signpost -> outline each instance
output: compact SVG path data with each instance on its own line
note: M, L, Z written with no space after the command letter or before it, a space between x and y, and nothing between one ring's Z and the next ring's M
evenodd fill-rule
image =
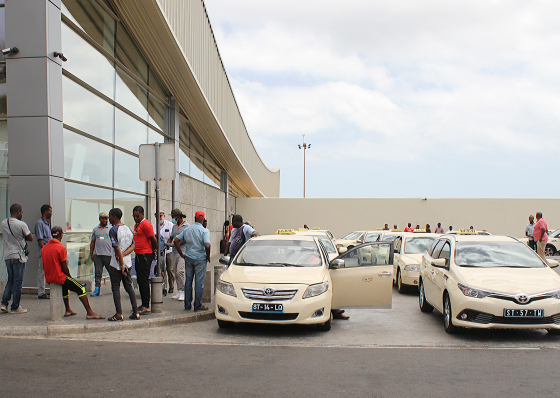
M144 144L139 146L139 177L141 181L155 181L156 219L157 226L156 231L157 244L156 263L154 271L155 277L151 279L151 311L154 313L159 313L163 311L163 295L162 288L163 278L161 277L160 262L160 246L159 209L159 187L160 181L174 180L176 175L175 144L171 143L165 144L156 143L154 144Z

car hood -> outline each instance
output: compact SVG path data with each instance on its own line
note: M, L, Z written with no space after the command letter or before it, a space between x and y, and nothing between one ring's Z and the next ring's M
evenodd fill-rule
M458 272L464 281L464 283L470 287L483 289L502 293L515 294L519 293L534 294L553 290L560 289L560 276L553 270L549 268L522 268L518 269L510 268L475 268L459 267Z
M258 283L268 284L272 283L279 284L309 284L320 283L324 281L326 272L324 267L284 267L262 266L243 266L232 265L228 269L222 276L223 280L233 283Z
M411 264L416 263L421 264L424 253L420 253L418 254L402 254L400 255L400 259L407 264Z

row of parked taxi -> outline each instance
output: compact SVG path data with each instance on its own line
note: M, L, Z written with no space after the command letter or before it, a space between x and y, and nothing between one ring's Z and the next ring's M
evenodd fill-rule
M231 264L218 280L215 313L220 327L230 327L239 322L290 323L315 324L320 330L331 330L331 309L348 307L391 308L393 283L399 293L418 291L420 311L431 312L435 309L443 314L445 332L451 333L460 328L543 328L552 333L560 329L560 276L551 268L559 265L555 260L544 261L525 244L513 237L484 234L469 229L446 234L426 233L423 229L410 232L377 230L352 232L341 239L335 239L330 231L316 228L310 230L278 230L276 234L250 239L231 261L222 258L223 263Z

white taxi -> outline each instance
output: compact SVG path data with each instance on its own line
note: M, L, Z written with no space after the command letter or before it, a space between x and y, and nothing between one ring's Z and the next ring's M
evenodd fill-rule
M481 236L472 231L465 234L444 235L435 241L424 256L420 270L419 291L419 304L421 312L432 312L434 307L444 315L444 328L447 333L454 333L459 327L472 328L543 328L553 332L560 330L560 276L553 270L533 251L526 245L514 238L505 236Z
M235 323L314 324L321 330L328 331L331 327L331 308L359 307L382 308L392 308L392 247L390 243L378 242L359 246L329 262L327 253L317 237L285 232L279 235L260 236L251 239L240 249L231 264L218 280L215 302L215 315L221 328L231 327Z
M297 235L316 236L323 245L327 252L329 260L330 261L339 256L339 253L332 238L332 234L328 230L312 229L314 230L300 229L296 233Z
M403 232L394 239L394 263L393 268L394 281L397 287L397 291L401 294L412 290L417 291L420 271L420 266L423 256L428 250L435 239L442 235L433 233L417 233Z

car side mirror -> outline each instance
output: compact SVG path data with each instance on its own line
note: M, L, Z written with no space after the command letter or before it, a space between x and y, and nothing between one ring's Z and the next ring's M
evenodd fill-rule
M342 246L338 249L339 254L342 254L348 251L348 249L346 247Z
M219 260L220 264L227 265L229 265L230 261L230 256L221 256Z
M557 260L551 259L547 259L546 261L548 264L550 268L555 268L559 266L559 262Z
M332 269L336 269L345 268L345 261L341 259L334 259L330 264L329 268Z
M437 259L433 259L431 265L432 263L432 266L440 268L445 268L447 264L448 259L439 258Z

